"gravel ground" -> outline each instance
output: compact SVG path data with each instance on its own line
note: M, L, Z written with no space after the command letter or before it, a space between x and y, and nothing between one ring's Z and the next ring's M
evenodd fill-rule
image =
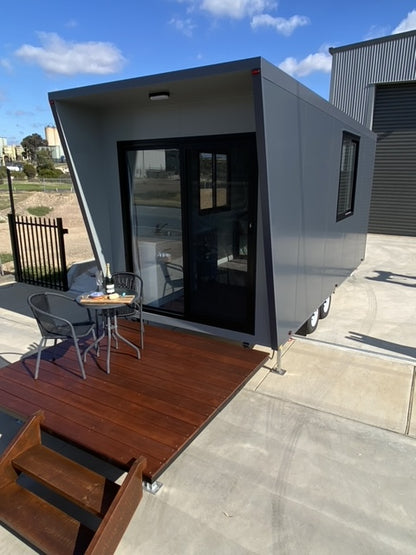
M16 194L14 200L16 214L30 216L27 208L42 206L46 206L52 209L45 218L56 218L61 217L63 221L63 226L68 229L68 233L65 237L65 243L67 263L68 267L75 263L94 258L93 254L75 193L50 193L37 192L33 193L24 193ZM12 253L11 246L9 229L7 215L10 211L10 207L0 210L0 253ZM13 263L3 264L5 272L10 272L13 268Z

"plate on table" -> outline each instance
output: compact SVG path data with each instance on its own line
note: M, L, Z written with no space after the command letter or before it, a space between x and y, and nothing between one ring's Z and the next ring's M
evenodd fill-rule
M91 298L99 298L104 296L104 293L99 291L97 291L90 293L88 296Z

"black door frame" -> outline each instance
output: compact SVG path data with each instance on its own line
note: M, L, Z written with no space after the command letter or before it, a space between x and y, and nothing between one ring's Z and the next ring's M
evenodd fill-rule
M126 269L133 271L132 234L130 180L127 161L127 152L134 150L169 149L180 149L180 159L183 259L185 299L184 313L173 313L163 309L145 306L146 311L217 327L250 333L254 333L256 257L256 232L258 183L257 172L257 157L255 133L242 133L240 134L215 135L147 140L121 141L117 142L119 166L121 201L123 217L123 229L126 265ZM202 318L192 313L187 292L190 286L189 249L191 248L190 225L191 194L189 168L190 153L214 147L227 149L232 145L234 149L238 143L248 146L253 155L253 159L249 162L248 189L248 210L249 214L248 235L247 279L248 283L247 299L248 307L246 321L232 324L220 318Z

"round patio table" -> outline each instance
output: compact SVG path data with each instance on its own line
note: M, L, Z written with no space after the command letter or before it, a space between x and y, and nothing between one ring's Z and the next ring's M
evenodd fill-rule
M76 298L77 302L82 306L97 311L97 316L101 311L102 319L102 333L84 352L84 361L85 363L87 353L95 347L98 357L100 344L107 337L106 373L110 374L110 361L112 340L118 349L118 340L123 341L137 352L137 358L140 359L141 357L139 348L120 334L118 330L117 313L117 309L133 303L137 295L131 292L122 292L116 299L110 299L107 295L97 296L92 293L80 295Z

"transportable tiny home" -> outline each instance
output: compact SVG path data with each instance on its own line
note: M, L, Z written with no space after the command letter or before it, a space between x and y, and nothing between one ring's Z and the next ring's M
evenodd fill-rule
M245 60L50 93L49 99L98 263L110 262L114 271L127 269L139 272L144 281L145 315L151 321L213 334L251 344L261 344L275 349L287 341L364 258L375 143L373 133L260 57Z

